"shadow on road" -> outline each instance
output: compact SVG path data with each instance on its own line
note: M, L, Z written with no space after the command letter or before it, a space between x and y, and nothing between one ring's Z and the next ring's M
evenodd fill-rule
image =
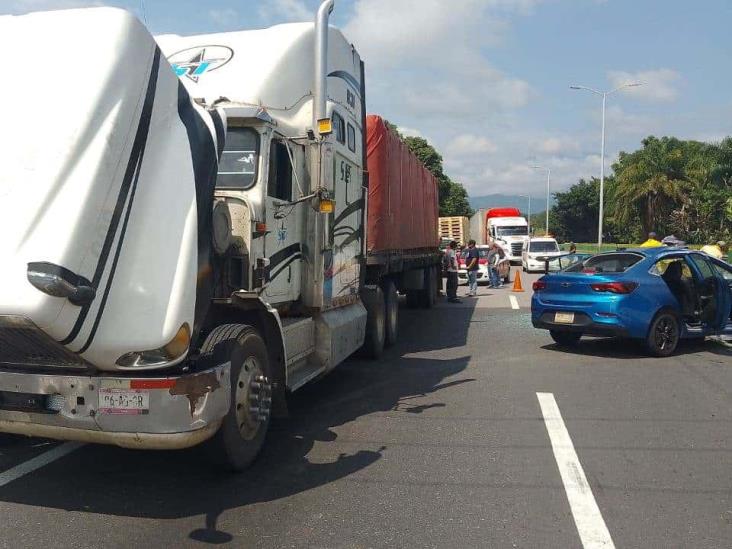
M584 338L574 347L562 347L556 344L542 345L542 349L553 351L604 358L633 358L638 359L651 357L644 349L642 342L633 340L622 340L615 338ZM681 340L673 356L677 356L705 352L726 356L732 356L732 349L710 340Z
M349 454L342 453L333 461L313 460L310 454L316 444L337 441L336 428L373 413L416 414L447 405L439 400L425 403L424 397L437 396L440 390L474 380L463 378L446 380L462 373L471 357L439 357L439 351L465 345L473 308L447 309L442 306L430 311L414 311L402 309L400 345L388 350L379 362L350 360L319 382L305 388L292 396L289 403L291 418L273 422L264 451L250 470L237 476L214 471L203 450L198 448L177 452L143 452L103 446L88 446L55 463L0 489L0 501L40 507L118 516L170 519L205 515L205 524L189 533L190 539L215 544L231 541L234 536L218 529L217 522L222 512L256 503L276 500L336 481L365 468L380 459L385 447L375 448L367 443ZM415 358L403 356L418 351L435 351L435 358Z

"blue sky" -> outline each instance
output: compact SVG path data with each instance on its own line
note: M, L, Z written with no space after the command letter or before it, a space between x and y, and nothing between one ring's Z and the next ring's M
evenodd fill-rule
M411 134L427 137L443 153L447 174L464 183L473 197L496 192L541 195L545 188L545 176L529 167L534 163L552 168L552 188L563 190L580 178L599 174L600 124L600 98L589 93L568 90L571 83L604 89L632 80L643 80L646 85L618 93L608 100L607 142L608 166L620 150L634 150L649 133L715 141L732 134L732 41L729 36L732 8L730 0L413 0L337 0L333 23L344 29L367 63L369 112L380 113ZM105 4L125 7L140 14L144 2L147 22L151 32L189 34L261 27L284 22L312 19L319 0L192 0L96 1L74 0L0 0L0 14L18 14L35 10Z

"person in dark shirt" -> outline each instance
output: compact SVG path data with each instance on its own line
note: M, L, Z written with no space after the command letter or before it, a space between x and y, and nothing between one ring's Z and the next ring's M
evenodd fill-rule
M477 275L479 268L479 253L476 247L475 239L468 242L468 247L463 255L468 277L468 287L469 285L467 296L477 296Z

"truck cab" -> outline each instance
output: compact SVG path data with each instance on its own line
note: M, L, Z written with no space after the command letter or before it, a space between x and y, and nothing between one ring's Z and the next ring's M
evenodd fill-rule
M525 243L528 239L528 224L525 218L521 217L496 217L487 219L487 230L490 238L499 244L512 264L520 264L522 251Z
M1 148L18 160L0 173L0 253L5 267L0 275L0 432L145 448L174 449L207 442L226 467L240 471L255 458L264 441L272 413L287 414L285 395L326 373L369 341L384 333L384 300L377 287L364 284L366 226L364 66L355 48L328 21L334 0L323 1L313 23L278 25L268 29L197 36L153 36L130 12L112 8L69 10L0 18L0 45L23 49L26 56L11 67L21 77L6 88L10 96L47 104L57 117L48 142L37 140L37 126L9 102L0 108L7 130L0 137ZM85 58L84 70L70 80L61 65L40 71L50 41L64 58ZM47 95L49 81L54 83L54 95Z

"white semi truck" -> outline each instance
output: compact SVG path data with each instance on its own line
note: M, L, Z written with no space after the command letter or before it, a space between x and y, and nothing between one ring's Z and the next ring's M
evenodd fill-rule
M360 348L374 357L396 337L396 290L406 293L414 305L431 306L437 291L436 201L434 209L434 249L411 250L408 258L391 249L388 262L370 258L366 248L368 181L366 171L364 66L355 48L328 21L334 2L323 1L314 23L281 25L262 30L187 37L168 35L154 39L136 17L119 9L97 8L0 17L0 41L3 51L18 52L6 60L3 84L0 189L0 432L155 449L179 449L207 441L220 461L237 471L247 466L261 449L272 413L286 413L286 394L323 375Z
M517 208L492 208L478 210L470 219L470 237L475 240L478 245L489 244L494 241L500 246L511 263L520 265L522 258L522 248L529 239L528 223Z

